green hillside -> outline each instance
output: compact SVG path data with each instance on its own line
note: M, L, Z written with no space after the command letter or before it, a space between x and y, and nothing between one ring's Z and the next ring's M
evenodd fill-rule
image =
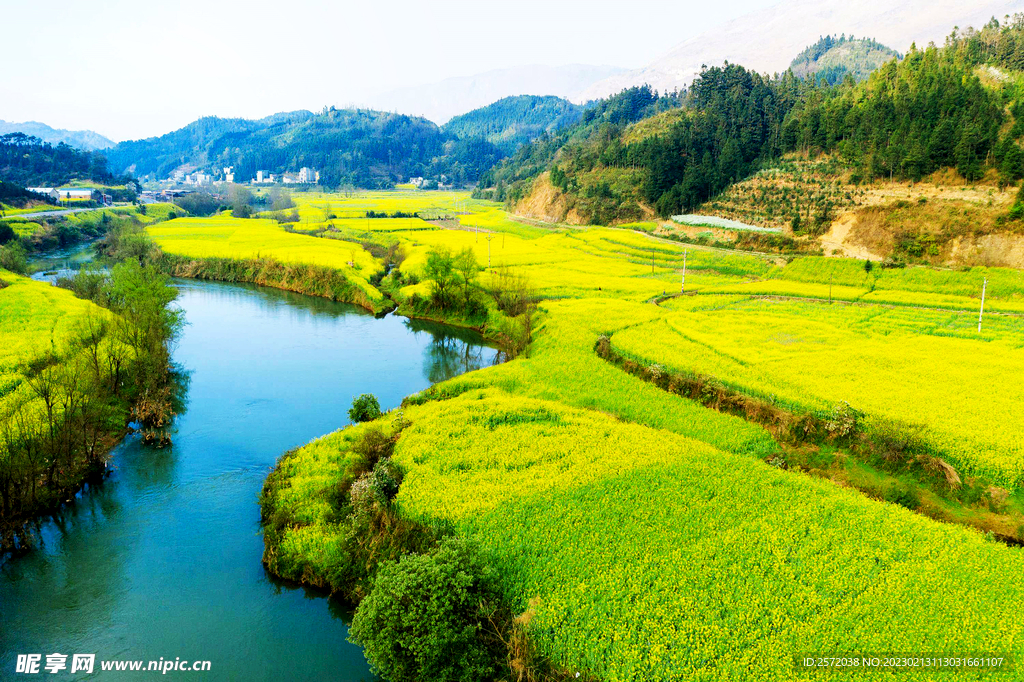
M824 36L800 53L790 65L791 70L801 78L815 77L818 81L833 85L840 82L848 75L859 81L865 79L875 70L890 60L902 58L898 52L871 39L848 37L844 34L840 36Z
M532 141L544 133L551 133L565 126L573 124L581 118L584 107L555 96L542 96L523 95L504 98L492 104L453 118L443 126L443 130L461 138L483 138L497 146L506 154L511 154L521 145Z
M598 101L584 110L580 120L557 131L542 135L528 145L520 147L512 156L493 167L481 177L477 197L516 203L528 194L533 179L552 166L558 156L566 156L574 149L593 149L611 138L618 138L628 126L661 113L677 109L682 102L678 95L660 95L648 86L627 89L607 99Z
M981 30L954 34L944 47L912 48L903 60L890 60L859 84L847 79L835 86L822 79L800 79L791 72L769 78L732 64L705 69L682 98L683 113L661 113L660 118L635 123L645 115L618 125L598 117L585 116L573 130L556 138L541 138L481 178L480 194L516 204L541 189L557 206L553 213L580 222L604 223L633 220L654 213L664 217L692 210L789 151L806 155L833 154L848 171L853 182L875 178L918 180L943 168L953 168L959 178L972 183L993 172L1003 185L1017 183L1024 175L1024 159L1018 142L1024 134L1024 101L1017 88L1018 46L1024 47L1024 21L1018 19L1004 26L993 21Z

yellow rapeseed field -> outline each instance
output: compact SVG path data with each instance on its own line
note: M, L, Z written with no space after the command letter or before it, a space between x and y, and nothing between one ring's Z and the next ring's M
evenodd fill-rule
M529 356L450 379L408 399L395 457L406 473L395 503L401 515L477 539L499 570L502 588L515 610L537 604L528 632L541 653L568 670L584 670L603 680L795 680L792 656L798 653L995 652L1024 655L1020 553L973 530L939 522L841 486L766 464L780 447L764 428L662 390L600 358L594 348L604 342L643 365L710 377L733 389L800 411L825 410L843 400L862 413L868 426L888 420L920 430L929 445L963 474L979 475L1012 491L1022 484L1024 319L1004 314L1024 310L1024 283L1019 272L992 268L958 272L919 268L872 270L853 260L806 258L791 262L683 245L627 228L542 228L516 221L498 206L457 193L406 191L298 196L301 229L325 236L291 234L270 220L180 219L149 229L162 248L177 254L239 258L259 256L329 265L366 279L384 265L361 245L401 244L403 286L390 290L399 303L429 293L425 267L430 249L472 250L480 267L480 283L505 264L528 278L540 303ZM278 498L290 520L274 550L281 560L319 577L332 575L346 530L331 502L363 424L323 436L281 461L287 482ZM988 316L977 332L980 282L988 278ZM366 218L366 212L421 213L421 218ZM685 252L687 297L666 298L679 292ZM904 679L933 680L930 670L903 673ZM488 321L499 315L489 303Z

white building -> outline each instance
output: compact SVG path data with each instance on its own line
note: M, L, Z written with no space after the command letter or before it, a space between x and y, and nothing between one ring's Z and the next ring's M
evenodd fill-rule
M93 200L96 190L89 188L80 188L78 189L63 189L57 190L62 200Z
M61 198L60 192L54 188L50 187L28 187L27 190L52 200L57 201Z
M307 167L301 167L298 178L298 182L304 184L317 184L319 177L319 173L316 171Z
M226 182L230 183L234 183L234 177L233 166L223 167L223 174Z
M198 186L207 185L212 182L212 176L209 174L201 171L197 171L184 177L184 183L188 185Z

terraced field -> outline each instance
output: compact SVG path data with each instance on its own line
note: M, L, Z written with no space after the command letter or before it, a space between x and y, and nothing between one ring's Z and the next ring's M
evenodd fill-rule
M741 299L700 311L682 310L614 334L613 346L645 363L662 363L671 369L719 377L742 392L788 403L802 410L822 410L843 400L872 418L925 426L924 434L935 449L962 471L984 475L1012 490L1024 483L1024 451L1017 425L1024 422L1024 389L1016 378L1024 375L1024 319L993 317L979 336L974 315L878 307Z

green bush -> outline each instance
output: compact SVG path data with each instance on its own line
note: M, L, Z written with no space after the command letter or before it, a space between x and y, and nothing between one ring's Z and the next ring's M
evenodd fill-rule
M364 648L366 657L375 671L390 682L470 682L497 679L505 652L501 640L490 626L499 600L495 584L495 574L464 541L451 537L444 539L434 553L426 555L406 555L398 561L382 564L375 580L373 589L356 610L350 631L350 639Z
M372 489L378 501L384 504L390 503L398 494L402 478L402 472L389 458L379 459L375 465L372 472L370 481Z
M919 508L921 504L920 496L917 490L909 486L903 485L895 485L886 492L885 497L886 501L899 505L911 510L915 510Z
M348 413L350 419L353 423L357 423L375 420L381 416L382 414L378 400L373 394L363 394L353 400L352 407Z
M16 234L13 227L8 223L4 222L0 222L0 245L8 243L16 238Z
M27 260L25 250L18 242L12 242L5 246L0 246L0 269L4 269L19 274L27 274L28 268Z

